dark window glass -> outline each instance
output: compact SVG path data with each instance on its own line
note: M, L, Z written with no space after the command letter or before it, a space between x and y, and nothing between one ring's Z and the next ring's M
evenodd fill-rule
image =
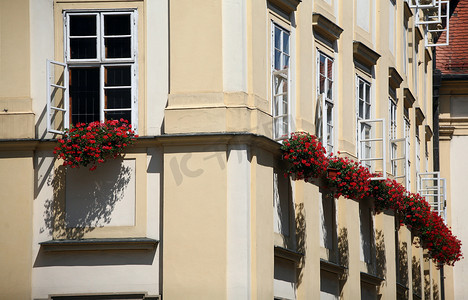
M73 36L96 36L96 16L94 15L71 15L70 18L70 35Z
M79 122L88 123L100 120L99 107L99 68L70 68L70 87L69 92L70 96L71 116L71 121L73 125Z
M97 56L96 42L96 38L70 38L70 51L71 51L70 55L71 59L83 59L96 58Z
M122 38L106 38L105 40L106 58L130 58L131 56L131 38L129 37L126 37Z
M129 111L113 111L111 112L106 112L106 120L118 120L122 119L126 120L130 123L132 122L131 119L131 112Z
M131 34L130 25L130 15L128 14L126 15L105 15L104 18L104 33L106 36L109 35L129 35Z
M110 109L127 108L131 108L131 91L130 87L125 89L108 89L105 91L106 101L106 108Z
M106 86L130 86L131 84L131 67L129 66L117 66L115 67L107 67L105 68L105 72L106 76L105 81Z

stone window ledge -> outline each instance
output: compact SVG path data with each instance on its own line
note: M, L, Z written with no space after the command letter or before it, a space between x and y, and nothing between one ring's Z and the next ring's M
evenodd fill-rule
M117 250L143 250L147 251L154 250L159 242L158 240L147 238L97 238L93 239L86 239L72 240L68 239L58 240L51 240L40 243L42 249L47 252L68 251L82 251Z

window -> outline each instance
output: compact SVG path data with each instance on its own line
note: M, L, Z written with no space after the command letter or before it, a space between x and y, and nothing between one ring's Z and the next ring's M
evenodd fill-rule
M371 138L371 132L372 126L368 123L359 123L360 120L369 120L371 117L371 87L370 83L358 76L357 79L357 104L358 136L362 137L362 138L367 140ZM366 142L360 143L358 140L358 157L367 158L371 158L372 152L371 142ZM372 168L371 161L364 161L364 165L368 167L368 168Z
M410 134L410 130L411 126L410 125L409 114L409 110L406 106L404 109L404 137L406 140L406 148L411 150L410 145L411 147ZM408 191L410 191L411 187L411 176L410 172L411 162L409 153L407 153L405 167L405 175L406 179L405 186Z
M273 139L278 140L287 138L289 131L289 78L290 48L289 44L290 38L290 33L286 30L274 23L272 25L272 105L273 127Z
M407 20L404 20L403 29L403 41L402 39L403 46L402 44L403 55L402 60L403 58L403 70L404 74L407 74L407 67L408 57L407 52L408 42L407 44L408 27Z
M415 134L416 140L415 147L416 165L416 174L420 172L420 164L421 160L420 153L420 141L419 130L419 126L415 126Z
M137 101L136 78L137 71L136 10L129 11L95 12L74 12L70 11L64 13L64 30L65 34L64 51L65 62L63 71L65 80L63 86L65 92L63 109L64 113L63 127L67 128L69 124L84 123L122 118L129 121L134 129L137 130ZM57 101L51 98L54 92L50 92L49 106L56 109L53 105ZM56 126L48 124L49 129ZM49 83L49 87L56 87Z
M333 133L334 129L334 119L333 110L334 106L333 93L333 60L319 51L317 61L317 77L317 90L318 94L317 99L317 117L316 132L323 145L326 149L328 153L332 153L334 146L334 137Z
M389 97L389 131L390 149L391 171L392 174L395 175L397 174L397 160L396 162L397 156L397 145L396 141L397 137L397 105L395 101L392 97Z

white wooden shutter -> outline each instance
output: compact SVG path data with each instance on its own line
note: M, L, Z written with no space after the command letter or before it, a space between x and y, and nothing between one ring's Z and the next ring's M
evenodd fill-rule
M386 179L386 132L385 119L368 119L366 120L358 120L358 146L360 151L358 151L358 158L360 163L378 162L381 161L380 169L377 171L382 172L382 176L371 178L374 180L382 180ZM360 129L366 126L370 127L370 137L363 137L363 130ZM371 147L371 152L369 157L364 150L366 145ZM376 171L375 163L372 163L372 172ZM380 134L378 133L380 130Z
M47 132L58 134L63 134L65 128L69 128L69 106L68 83L68 68L66 64L50 60L47 60L47 67L46 65L47 73Z

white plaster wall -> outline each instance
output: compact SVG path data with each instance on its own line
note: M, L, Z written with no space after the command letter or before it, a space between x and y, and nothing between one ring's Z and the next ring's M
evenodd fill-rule
M450 168L451 172L450 176L451 184L451 189L448 201L451 201L452 231L462 242L462 243L468 241L468 230L466 224L466 217L468 214L468 203L466 200L466 183L467 179L466 172L468 168L468 158L467 154L468 144L468 136L454 136L450 144L450 152L451 162ZM456 263L453 269L454 273L454 291L455 299L464 299L468 293L468 285L466 284L468 276L468 260L464 259Z
M371 17L369 13L370 11L370 1L372 0L358 0L357 3L356 22L358 26L362 28L368 32L370 32L370 17Z
M41 138L52 138L51 134L46 135L47 128L46 119L46 100L47 96L46 73L46 59L54 59L54 27L53 4L53 0L31 0L29 4L30 6L30 44L31 48L30 55L31 69L30 78L31 86L32 108L35 115L36 129L36 137Z
M247 92L247 19L246 15L247 13L246 0L223 0L222 5L223 29L223 38L222 42L223 56L223 84L225 92L235 92L242 91Z
M227 165L227 199L228 203L227 218L227 299L250 299L251 293L251 241L251 213L250 208L251 204L250 185L250 162L248 158L248 147L245 145L229 146L229 153Z
M66 223L67 227L92 227L115 226L135 226L135 220L136 193L135 188L135 159L126 159L109 161L98 167L95 171L91 171L87 168L67 169L66 184Z
M164 116L164 109L166 106L168 95L169 62L168 57L168 1L145 1L146 5L146 27L147 33L145 38L146 42L146 90L145 97L147 102L146 109L147 135L158 135L162 133L162 127Z

